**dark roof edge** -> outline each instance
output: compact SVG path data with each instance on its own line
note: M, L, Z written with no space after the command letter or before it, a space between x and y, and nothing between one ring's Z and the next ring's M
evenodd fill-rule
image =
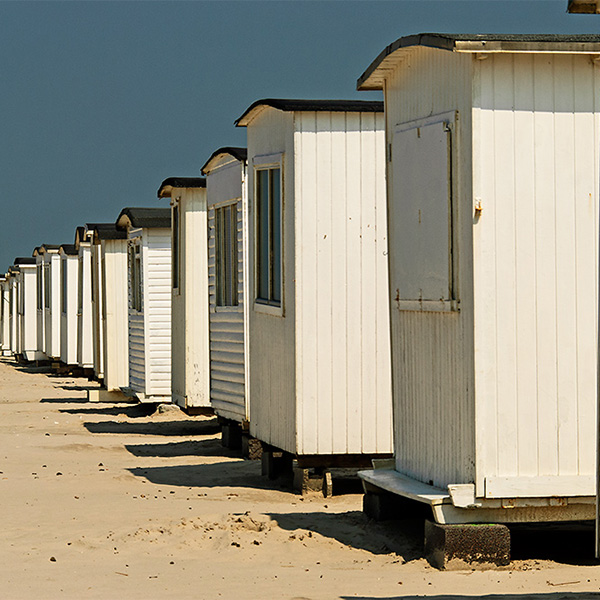
M398 49L415 46L421 46L453 51L456 47L456 42L476 42L484 44L490 42L569 44L577 44L590 43L600 45L600 35L594 34L565 35L553 34L456 34L434 33L421 33L402 37L390 44L382 51L357 80L357 89L360 90L373 73L386 58Z
M100 239L124 239L127 237L126 232L119 230L114 222L110 223L86 223L86 227L87 231L91 231Z
M226 154L230 155L237 160L241 162L247 162L247 148L243 147L221 147L213 152L209 158L204 164L201 169L201 172L205 175L207 174L205 170L211 162L214 159L220 155Z
M60 246L60 248L64 254L69 255L77 255L78 253L77 249L75 245L76 244L64 244Z
M16 257L13 262L14 265L35 265L37 260L33 257Z
M127 217L131 223L132 227L137 228L171 228L171 208L160 208L154 207L150 208L142 207L124 207L121 211L115 223L118 228L122 227L119 223L123 217Z
M316 100L294 99L280 99L268 98L255 101L239 118L234 121L234 126L244 126L243 121L253 110L261 106L266 106L274 108L278 110L289 112L298 111L307 111L348 112L384 112L384 106L382 101L348 100Z
M206 188L206 180L202 177L169 177L162 182L157 192L157 197L160 198L171 196L168 192L168 188Z

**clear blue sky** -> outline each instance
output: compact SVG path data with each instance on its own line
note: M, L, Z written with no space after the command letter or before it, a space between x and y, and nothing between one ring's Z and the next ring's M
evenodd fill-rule
M233 122L254 100L266 97L379 99L378 93L355 92L356 79L385 46L403 35L422 32L512 33L600 33L600 16L566 14L567 0L503 1L487 0L293 1L211 1L178 2L0 2L0 175L1 179L0 230L0 271L4 272L16 256L28 256L39 243L72 243L76 226L89 222L114 221L123 206L167 206L156 198L156 189L166 176L198 176L200 167L216 148L226 145L245 145L245 130L233 128Z

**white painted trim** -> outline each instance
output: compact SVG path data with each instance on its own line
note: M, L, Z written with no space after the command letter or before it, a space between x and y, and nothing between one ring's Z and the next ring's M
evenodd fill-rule
M596 492L596 480L594 475L581 475L577 476L513 477L487 477L485 481L485 498L506 498L560 497L587 496L594 496Z
M255 300L253 304L254 311L258 313L268 314L269 315L283 317L284 315L283 306L277 306L265 303Z

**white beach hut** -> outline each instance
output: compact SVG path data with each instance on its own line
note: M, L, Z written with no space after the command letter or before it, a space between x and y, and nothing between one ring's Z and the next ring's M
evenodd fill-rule
M59 245L44 244L34 250L34 254L38 268L38 279L41 271L42 282L38 293L37 323L38 333L38 345L42 340L42 345L40 349L48 360L60 360L60 354L60 266Z
M423 34L401 38L386 48L357 82L360 90L385 90L387 144L391 160L387 162L391 317L395 434L395 469L369 471L362 474L369 491L385 490L432 505L438 523L537 521L594 519L596 477L596 339L598 271L598 210L600 78L600 36Z
M18 287L17 276L19 269L13 265L8 270L7 276L8 286L9 314L9 347L10 355L15 355L18 350L18 315L17 308L18 304L17 300L18 294Z
M249 278L249 402L251 435L267 444L266 463L280 451L296 457L298 468L360 465L392 452L391 392L385 191L385 158L383 104L379 102L319 100L265 100L254 102L235 123L248 128L249 264L253 276Z
M128 242L129 322L129 384L126 393L134 395L140 402L171 402L171 210L166 208L123 208L116 222L118 228L127 232Z
M10 310L9 289L9 283L6 275L0 276L0 351L2 356L6 356L10 355L10 331L9 314Z
M84 227L77 227L75 238L75 248L78 260L77 293L77 365L83 369L93 369L94 364L93 345L92 286L92 259L90 235L86 231Z
M34 249L32 255L35 260L36 272L36 325L37 333L36 337L37 341L37 349L41 360L46 358L45 355L45 331L43 323L44 314L43 289L43 269L42 258L39 254L41 247L39 246Z
M116 228L115 223L86 224L92 240L92 286L94 369L97 377L104 383L104 390L96 390L89 394L90 399L99 400L114 400L118 392L129 384L128 333L128 281L127 258L127 232Z
M77 327L78 281L78 253L74 244L64 244L59 247L60 267L60 359L63 364L70 366L77 366Z
M172 177L164 180L158 191L158 198L170 198L171 212L172 242L171 246L172 266L171 288L172 292L172 314L171 318L172 352L172 400L190 414L196 414L212 412L210 400L209 359L208 290L207 223L206 190L206 179L194 177Z
M210 361L210 394L212 406L222 422L225 445L236 445L240 433L246 433L249 427L249 412L247 399L248 375L247 347L248 341L248 305L246 301L248 281L248 206L247 183L247 148L225 147L216 150L202 167L207 183L209 287Z
M17 313L18 317L17 328L17 341L16 352L19 357L27 361L40 360L44 355L38 350L37 311L36 297L37 293L36 268L36 259L32 257L19 257L14 260L15 265L19 270L16 275L17 285Z

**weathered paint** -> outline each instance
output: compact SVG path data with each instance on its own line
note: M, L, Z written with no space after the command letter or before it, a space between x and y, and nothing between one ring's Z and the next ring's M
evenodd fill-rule
M391 388L389 345L389 313L387 298L387 231L385 209L385 176L384 125L382 113L284 112L266 107L248 126L249 188L250 224L254 218L253 194L254 178L253 167L262 162L279 162L283 172L283 299L281 312L267 311L255 303L254 277L250 277L250 433L260 439L292 453L317 455L390 453L392 449ZM254 265L254 227L250 225L250 265Z

